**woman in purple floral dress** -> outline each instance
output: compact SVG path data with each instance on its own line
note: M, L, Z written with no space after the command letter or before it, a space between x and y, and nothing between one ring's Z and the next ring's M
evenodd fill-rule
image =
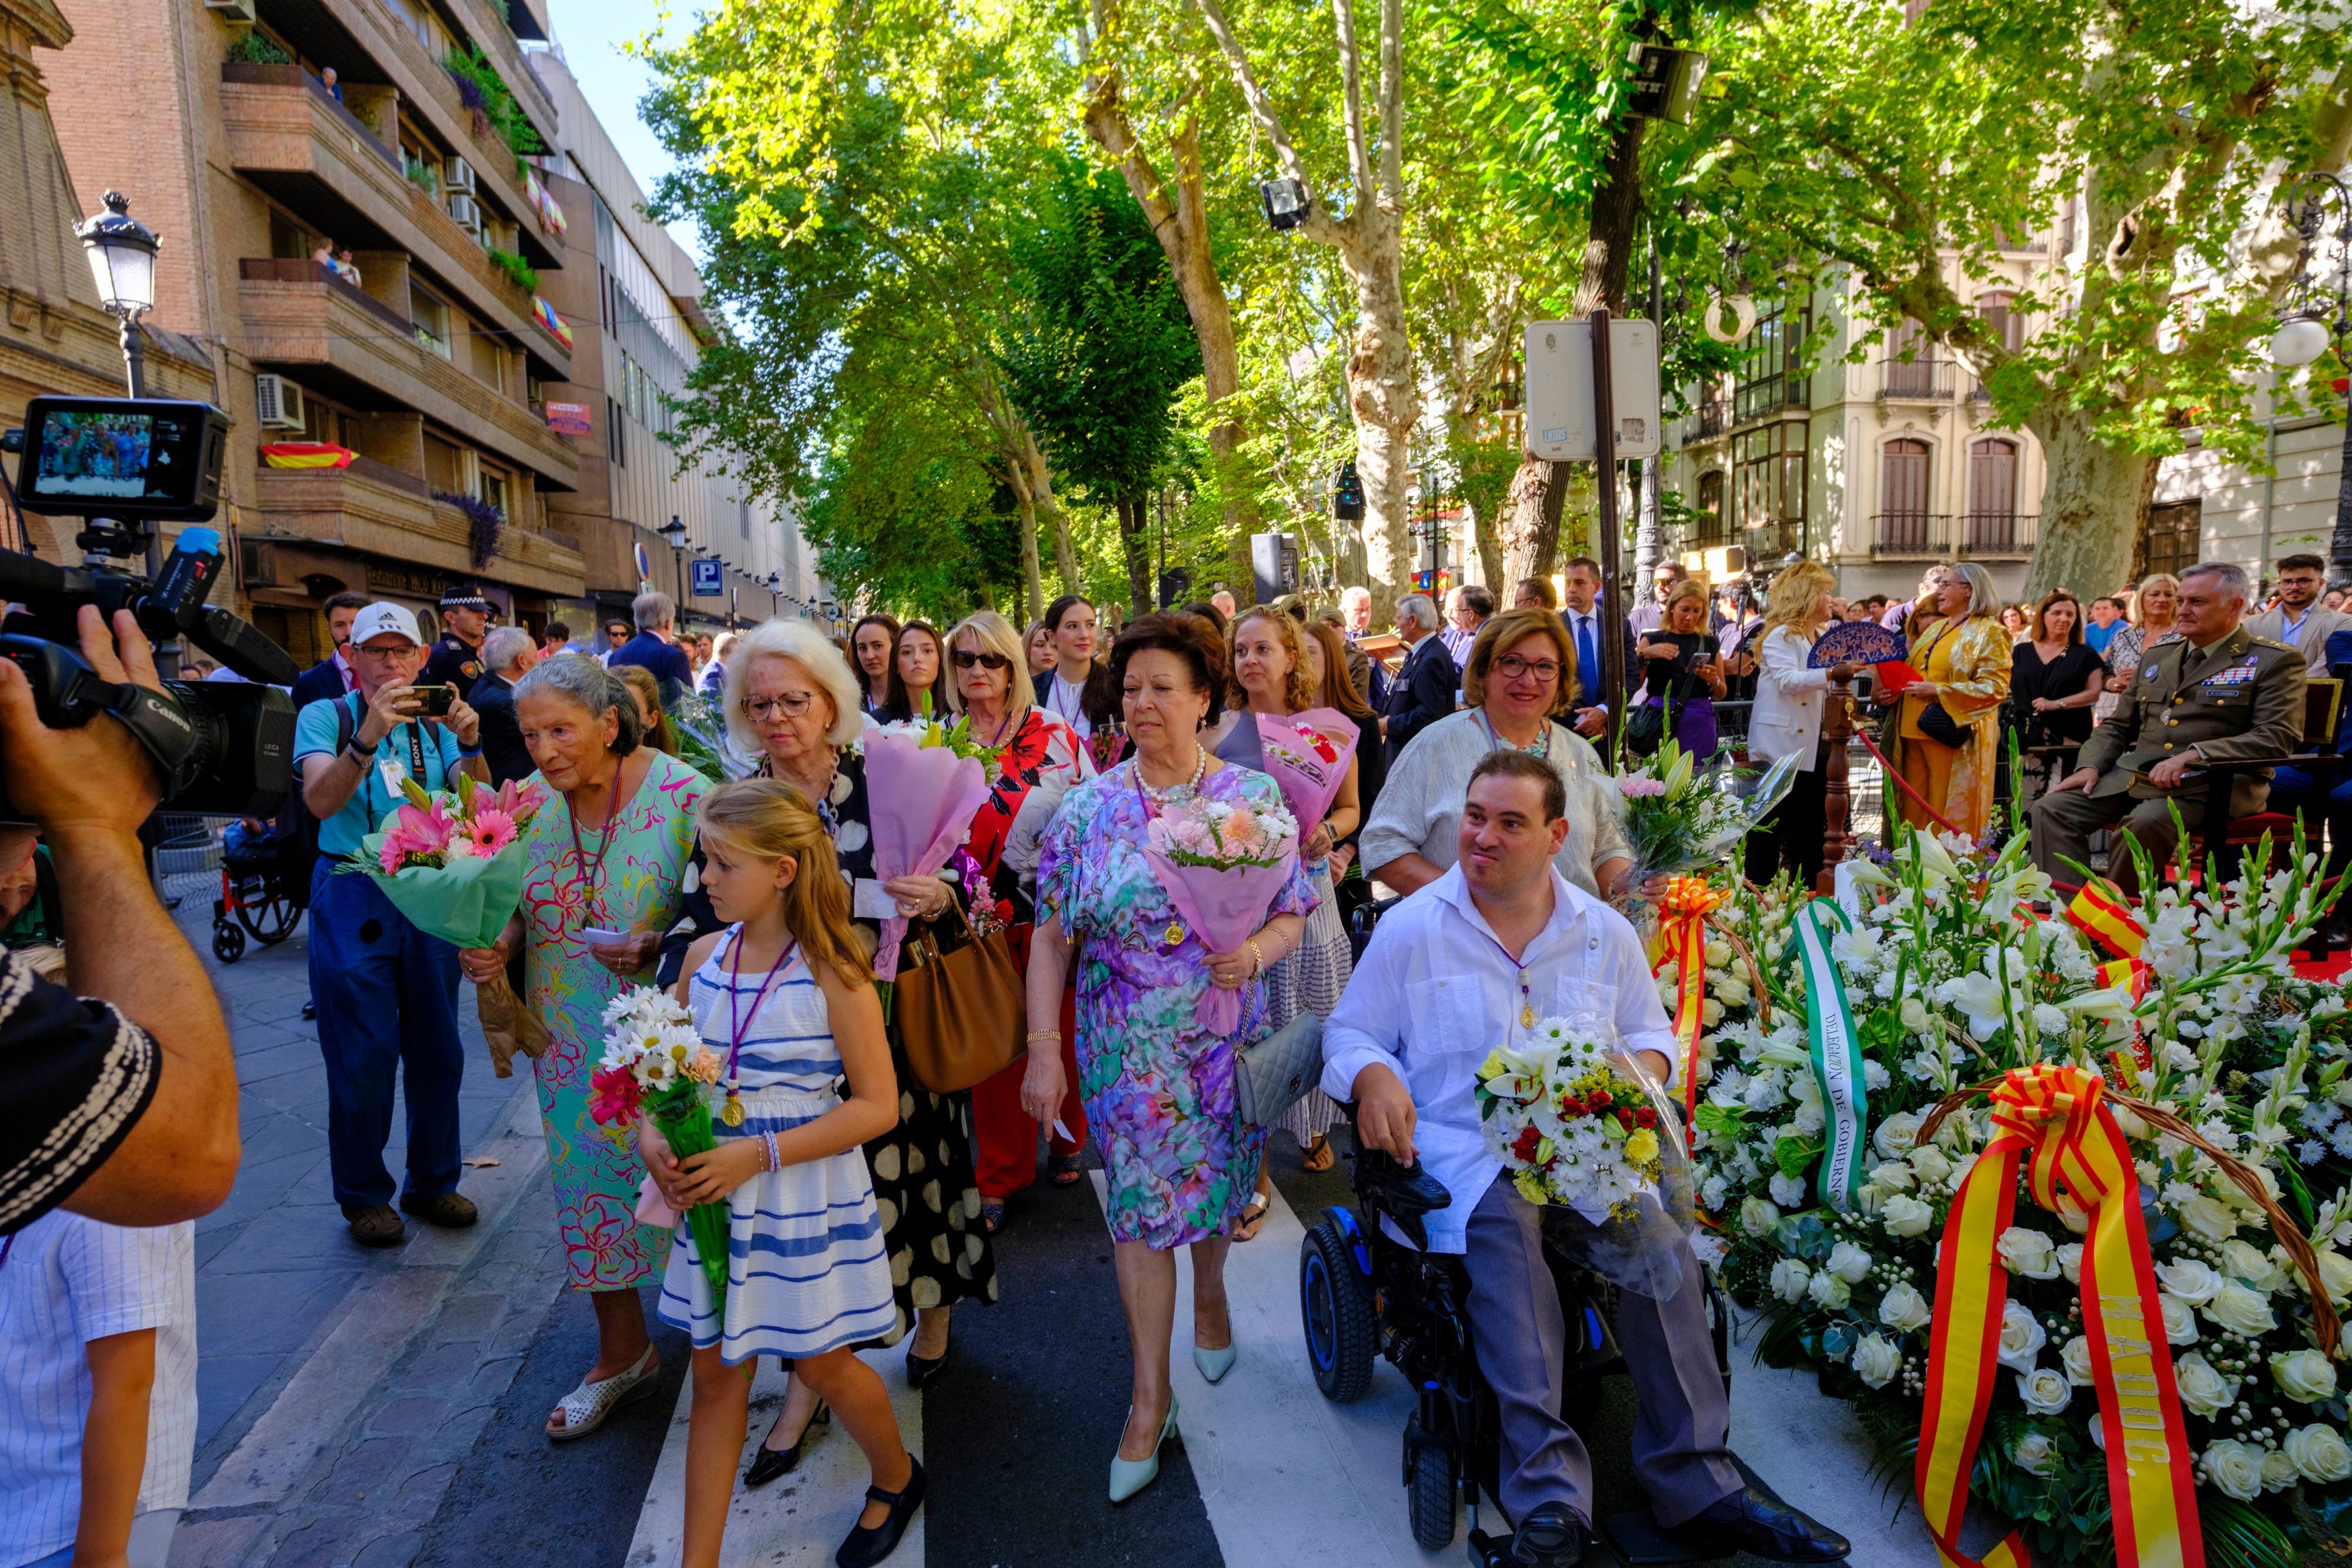
M1123 1303L1133 1335L1133 1405L1111 1473L1110 1500L1120 1502L1157 1476L1159 1444L1178 1428L1168 1361L1177 1281L1172 1249L1192 1248L1196 1366L1214 1383L1234 1361L1222 1272L1231 1233L1249 1197L1265 1132L1241 1121L1234 1094L1234 1046L1266 1033L1262 972L1296 949L1316 895L1297 867L1271 901L1265 925L1234 952L1212 955L1184 925L1142 853L1148 821L1160 810L1199 797L1278 810L1283 797L1270 777L1215 759L1196 737L1220 716L1223 644L1207 622L1182 613L1156 613L1133 622L1115 643L1110 668L1136 752L1127 762L1068 792L1043 841L1028 987L1031 1048L1022 1099L1033 1116L1050 1118L1064 1091L1058 1007L1073 956L1077 963L1076 1055L1088 1122L1108 1173L1108 1209ZM1214 1035L1195 1019L1196 1005L1211 985L1244 992L1243 1022L1232 1037Z

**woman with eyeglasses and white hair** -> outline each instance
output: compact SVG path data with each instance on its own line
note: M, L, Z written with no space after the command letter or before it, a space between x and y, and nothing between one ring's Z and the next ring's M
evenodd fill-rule
M961 851L940 875L876 879L865 758L856 744L866 724L860 711L861 684L839 651L803 622L771 619L746 633L729 664L724 702L730 739L758 760L757 774L795 785L809 798L834 842L842 875L851 887L851 915L871 952L877 948L879 922L894 914L931 919L947 914L965 891L983 885L976 865ZM865 1149L881 1213L898 1311L896 1326L879 1343L893 1346L913 1331L906 1360L908 1382L919 1388L935 1378L947 1361L949 1308L959 1300L996 1300L992 1249L982 1223L971 1145L969 1095L931 1093L914 1079L896 1024L887 1031L899 1088L900 1122ZM797 1468L812 1434L831 1417L796 1378L772 1427L745 1473L745 1485L759 1486ZM662 983L673 986L693 939L723 927L698 882L703 854L698 844L687 882L686 915L692 928L673 933L663 944Z
M1989 824L2001 756L2000 713L2009 693L2013 660L2011 639L1998 619L2000 602L1989 571L1975 562L1946 566L1931 608L1937 618L1913 643L1909 664L1923 676L1902 691L1893 761L1907 788L1900 789L1903 818L1916 827L1939 827L1931 811L1969 838L1981 839Z
M1010 923L1014 959L1025 974L1034 919L1034 831L1022 868L1006 862L1008 841L1025 808L1034 830L1040 831L1068 788L1095 775L1089 751L1073 727L1038 704L1020 637L1005 618L990 610L971 613L948 634L951 704L965 716L972 741L997 753L990 794L975 814L966 847L984 880L975 896L992 899ZM978 1143L977 1176L982 1223L992 1233L1003 1223L1005 1199L1035 1178L1039 1124L1024 1110L1020 1094L1026 1063L1018 1061L970 1091ZM1055 1128L1049 1130L1048 1180L1059 1187L1082 1180L1079 1157L1087 1132L1075 1052L1075 988L1065 989L1062 1042L1067 1086Z

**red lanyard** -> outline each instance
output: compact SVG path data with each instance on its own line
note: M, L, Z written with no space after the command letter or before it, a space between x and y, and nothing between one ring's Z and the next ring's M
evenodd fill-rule
M739 928L730 954L730 1051L725 1069L730 1100L735 1087L737 1061L748 1025L754 1025L770 987L787 966L796 952L797 940L789 941L769 970L760 988L749 1019L740 1017L737 1010L740 1004L740 959L744 933Z
M623 813L634 797L634 784L627 795L621 797L608 813L599 851L592 868L583 847L577 816L572 812L567 801L567 818L575 851L575 860L587 893L583 904L583 926L593 923L591 916L601 895L601 884L605 859L616 836ZM614 788L618 790L619 778L616 773ZM626 762L625 758L620 767L625 771Z

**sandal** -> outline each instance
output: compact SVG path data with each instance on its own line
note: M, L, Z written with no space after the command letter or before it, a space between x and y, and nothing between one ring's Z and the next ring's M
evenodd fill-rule
M1000 1231L1004 1222L1004 1205L1001 1200L986 1199L982 1203L981 1217L984 1230L992 1236Z
M598 1382L584 1381L560 1401L556 1409L563 1417L563 1426L548 1426L543 1428L551 1440L561 1442L581 1438L595 1431L621 1404L652 1390L658 1363L656 1348L649 1343L637 1360L621 1373Z
M1076 1153L1050 1155L1046 1166L1046 1174L1050 1185L1058 1187L1068 1187L1076 1185L1083 1176L1079 1156Z
M1319 1174L1331 1170L1336 1163L1336 1154L1326 1134L1318 1134L1312 1140L1308 1147L1302 1155L1302 1168L1308 1173Z
M1233 1239L1238 1242L1253 1240L1271 1209L1271 1193L1254 1192L1243 1212Z

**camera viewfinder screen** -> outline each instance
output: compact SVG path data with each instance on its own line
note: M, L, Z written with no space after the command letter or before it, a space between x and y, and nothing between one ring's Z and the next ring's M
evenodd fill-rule
M183 483L174 460L184 443L185 421L174 414L127 410L82 411L47 410L39 434L39 466L35 486L43 497L127 501L172 498Z

